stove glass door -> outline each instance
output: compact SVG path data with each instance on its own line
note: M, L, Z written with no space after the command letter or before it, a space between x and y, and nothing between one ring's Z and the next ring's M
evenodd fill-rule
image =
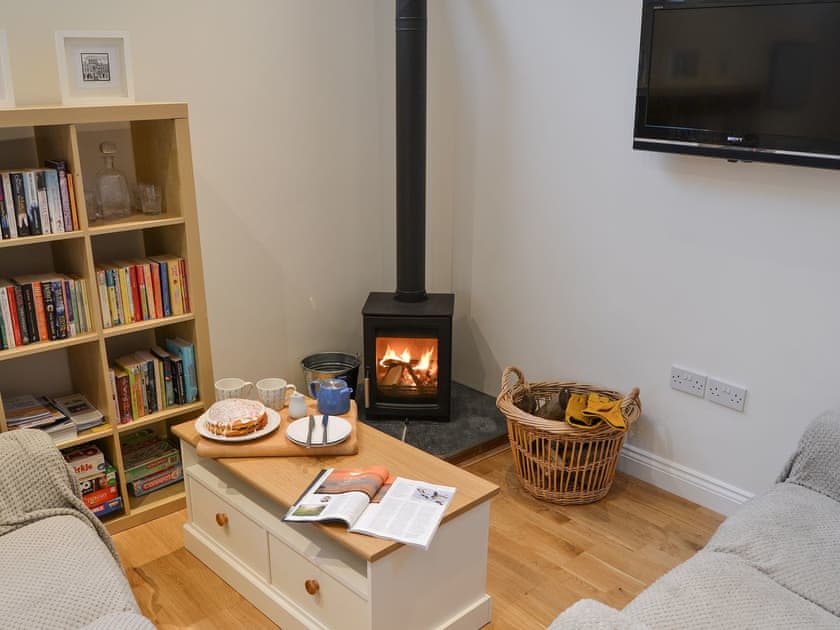
M433 337L381 336L377 335L375 345L377 399L383 402L435 402L438 394L438 360L439 344L438 339Z

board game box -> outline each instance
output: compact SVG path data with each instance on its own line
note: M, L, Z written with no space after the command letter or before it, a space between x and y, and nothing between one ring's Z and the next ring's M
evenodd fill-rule
M167 469L141 478L130 482L128 486L130 492L135 496L142 496L177 482L183 479L183 467L179 464Z
M87 444L71 448L62 452L64 458L72 467L77 477L82 478L89 477L93 475L100 474L106 470L107 466L103 452L94 444Z
M101 517L121 509L123 505L122 497L118 496L116 498L91 508L91 510L96 516Z
M116 471L112 466L108 465L107 469L92 476L79 479L79 486L83 501L90 509L119 496L119 490L117 484Z
M143 430L129 436L122 442L123 459L126 479L129 483L159 472L180 464L180 454L177 448L164 439L158 436L151 430Z

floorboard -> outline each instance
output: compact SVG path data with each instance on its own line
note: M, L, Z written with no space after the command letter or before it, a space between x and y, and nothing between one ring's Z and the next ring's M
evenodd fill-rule
M487 630L527 630L543 628L560 612L581 598L593 598L620 609L651 582L701 549L724 517L644 482L619 473L609 495L595 505L558 507L533 498L522 491L508 450L465 465L468 470L501 486L501 493L492 503L488 558L488 593L493 597L493 621ZM189 628L204 630L242 628L257 630L277 627L184 548L182 530L187 514L183 510L113 536L141 610L162 630Z

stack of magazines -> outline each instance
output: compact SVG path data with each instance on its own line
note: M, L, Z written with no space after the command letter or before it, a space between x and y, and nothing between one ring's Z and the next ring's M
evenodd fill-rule
M61 411L46 397L36 397L30 393L5 399L3 404L8 430L27 428L37 428L45 431L50 434L54 441L59 442L77 437L77 428L71 419Z
M60 442L78 437L78 433L99 425L105 422L103 414L98 410L81 394L74 394L49 398L45 396L35 396L31 394L24 394L3 399L4 412L9 430L28 428L37 428L48 432L55 442Z

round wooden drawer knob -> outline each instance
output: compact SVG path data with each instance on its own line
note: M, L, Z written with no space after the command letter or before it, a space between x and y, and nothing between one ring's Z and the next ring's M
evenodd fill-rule
M223 513L216 513L215 518L217 525L221 527L225 527L227 525L229 520L227 514Z
M314 579L309 579L305 581L305 589L307 593L311 595L315 595L319 592L320 586L318 581Z

